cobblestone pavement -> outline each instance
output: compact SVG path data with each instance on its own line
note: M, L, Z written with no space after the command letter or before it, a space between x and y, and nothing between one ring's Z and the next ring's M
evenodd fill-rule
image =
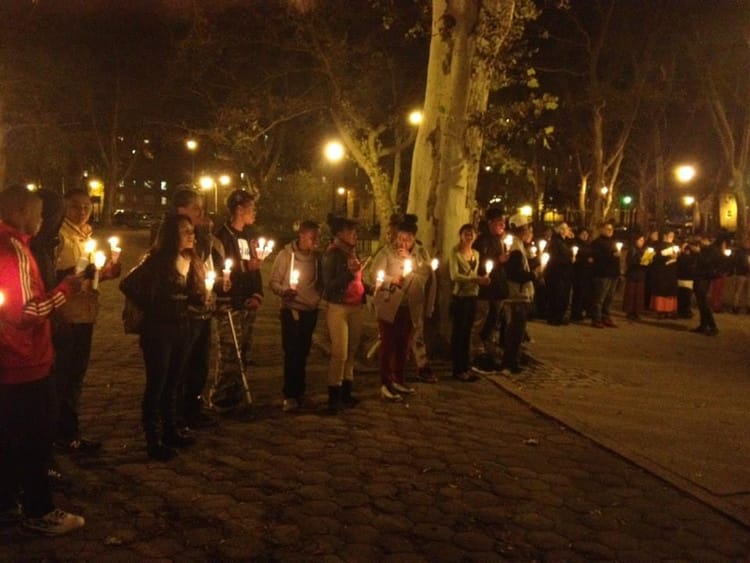
M421 384L413 397L401 404L384 403L377 397L378 376L369 370L359 375L355 388L363 402L337 417L324 416L326 356L316 347L308 370L312 399L318 406L296 414L281 413L279 332L275 303L268 299L258 320L255 345L257 365L250 376L255 403L250 414L222 418L219 426L197 433L199 443L170 463L148 462L139 425L139 404L144 382L136 339L123 336L119 319L121 300L114 287L104 284L103 315L96 331L94 356L84 391L82 425L88 435L104 439L103 451L95 457L59 456L59 464L73 483L58 496L59 506L85 515L87 527L62 538L39 538L15 529L0 530L0 561L333 561L462 561L749 561L750 531L638 467L524 405L487 380L467 384L444 378L436 385Z

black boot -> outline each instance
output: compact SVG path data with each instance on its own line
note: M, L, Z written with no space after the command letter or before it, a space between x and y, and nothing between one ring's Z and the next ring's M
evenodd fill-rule
M341 402L344 407L349 408L353 408L359 403L359 399L353 396L352 393L353 381L349 380L343 380L341 388Z
M184 448L193 445L196 441L195 437L180 431L179 432L176 428L166 429L162 441L163 445L172 448Z
M147 432L146 435L148 457L157 461L168 461L174 458L178 453L172 448L164 444L157 434Z
M334 415L338 414L342 407L342 402L341 398L342 388L341 386L328 386L328 406L327 410L329 415L330 414Z

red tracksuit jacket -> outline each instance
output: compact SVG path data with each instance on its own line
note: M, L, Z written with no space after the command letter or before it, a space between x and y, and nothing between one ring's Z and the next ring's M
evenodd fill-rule
M32 255L28 245L30 237L0 220L0 291L3 295L3 302L0 306L0 384L18 384L31 382L48 376L53 362L53 352L49 315L58 307L64 303L69 292L68 285L62 284L47 294L36 262Z

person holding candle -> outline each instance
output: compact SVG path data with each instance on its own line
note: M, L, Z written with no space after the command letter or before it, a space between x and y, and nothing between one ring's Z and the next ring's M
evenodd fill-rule
M610 315L610 307L613 297L617 280L620 275L620 253L617 249L613 240L614 226L611 221L606 221L599 224L599 235L593 242L591 247L593 288L591 315L593 328L617 328Z
M479 254L478 275L482 277L488 274L486 267L489 260L493 263L492 271L489 275L490 283L479 286L473 330L474 339L478 342L472 347L480 352L475 359L475 369L481 373L492 373L500 369L497 359L504 329L500 312L500 303L507 295L508 291L505 265L512 236L507 241L506 222L501 208L491 207L485 211L485 222L473 245Z
M471 224L464 224L459 231L459 242L449 257L449 271L452 284L452 295L450 309L452 323L451 338L452 374L454 378L464 382L475 381L479 378L471 370L471 331L474 321L477 300L480 287L489 285L491 281L489 274L479 276L479 251L472 247L477 235L475 227Z
M532 266L527 250L533 237L533 230L526 215L516 214L509 219L510 232L513 237L509 250L506 266L506 272L508 283L508 296L501 302L502 307L501 312L505 326L503 344L503 355L500 367L500 372L509 372L515 374L521 371L520 363L522 352L522 343L530 339L527 333L527 322L530 310L534 301L535 290L534 281L542 276L542 266L535 261Z
M710 287L713 280L720 276L723 258L723 252L726 243L722 237L718 237L712 242L707 233L700 233L698 237L700 242L700 247L695 269L695 277L693 289L700 316L699 326L690 331L709 336L714 336L718 334L718 330L710 303Z
M430 256L415 244L417 228L417 216L406 214L397 228L396 246L388 247L373 258L370 272L385 272L379 291L384 291L389 296L387 308L397 307L393 319L386 319L377 309L387 306L384 300L375 300L381 345L380 351L381 395L386 400L399 400L402 394L412 394L415 390L406 383L404 375L405 364L412 332L416 324L421 324L424 311L426 285L432 274ZM397 298L400 303L393 303Z
M587 228L580 228L574 241L575 245L578 249L575 255L573 274L570 321L582 321L585 315L590 315L591 306L592 284L592 265L590 233Z
M47 535L65 534L86 525L83 517L55 508L48 476L48 469L52 453L55 382L50 375L54 352L51 339L50 316L82 288L79 276L69 275L53 287L46 288L37 263L29 246L30 238L38 233L42 220L42 200L23 186L10 186L0 192L0 287L2 294L0 316L0 512L7 517L12 516L30 530Z
M284 354L284 365L283 369L284 381L282 389L283 398L282 411L287 412L292 411L304 405L306 386L306 364L312 343L312 337L318 320L318 305L321 298L322 282L320 261L322 257L317 249L319 234L319 225L312 221L302 221L299 226L297 239L284 247L275 258L270 276L269 287L281 300L280 316L282 347Z
M99 270L94 264L95 252L95 242L92 238L92 228L89 222L92 210L91 198L84 189L71 189L65 195L66 211L64 220L59 232L59 242L56 267L58 279L75 272L85 263L86 275L82 291L69 300L60 310L56 324L53 339L56 353L54 367L59 403L59 412L55 445L60 450L69 452L90 453L96 452L102 446L99 441L81 437L79 421L80 398L90 358L94 326L98 315L99 301L98 283L118 278L121 272L120 262L106 261Z
M244 388L241 375L251 366L252 333L258 309L263 303L263 286L260 268L263 262L258 255L258 243L250 230L256 219L256 195L238 188L229 194L226 203L230 218L216 233L224 252L220 262L225 265L223 279L228 279L228 284L217 284L217 293L220 305L226 304L226 313L218 315L219 353L218 376L211 391L211 400L214 410L221 413L229 412L240 406L244 399ZM232 316L234 329L240 349L241 363L238 356L228 315Z
M215 426L216 420L204 412L203 392L208 378L212 325L212 306L201 309L193 309L190 316L191 332L191 343L188 353L188 358L181 387L177 394L177 403L178 415L182 424L192 429L197 429ZM206 274L206 287L207 295L212 296L214 287L218 280L221 258L224 254L223 245L212 232L212 222L204 213L204 199L199 193L189 188L178 189L173 195L168 215L181 215L189 218L193 224L195 232L195 252L203 264Z
M549 259L544 268L544 276L547 300L547 323L554 326L567 325L566 313L570 302L571 289L573 276L573 253L569 241L575 236L566 222L561 222L555 228L552 236L545 250L548 255Z
M327 222L333 238L322 258L323 299L327 304L326 318L330 340L330 364L328 374L328 414L337 414L343 406L352 407L359 401L353 396L354 363L362 332L366 288L362 280L362 264L356 254L357 232L357 224L353 219L329 215Z
M662 240L655 247L655 254L651 266L651 294L650 309L657 314L658 318L675 317L677 310L677 258L678 254L674 243L675 231L667 230L662 233Z
M630 245L628 249L625 264L625 284L623 298L623 310L629 320L638 320L644 310L646 267L643 263L643 258L645 251L645 236L641 233L636 233L633 237Z
M193 224L187 216L175 215L165 217L160 227L154 245L141 262L120 282L120 290L145 313L139 341L145 365L146 382L142 404L142 417L148 456L157 461L168 461L176 455L176 449L192 445L196 438L178 429L176 397L183 380L191 344L191 309L201 310L207 306L208 296L205 285L205 270L194 249L195 237Z

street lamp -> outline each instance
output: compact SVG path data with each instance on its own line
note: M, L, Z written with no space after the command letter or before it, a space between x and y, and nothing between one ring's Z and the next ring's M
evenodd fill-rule
M342 160L345 155L345 150L343 146L340 142L336 141L329 141L324 147L324 154L327 160L332 163L336 163Z
M696 169L693 165L678 165L674 170L675 177L679 183L684 184L688 183L693 180L696 175Z
M423 113L419 110L415 110L410 112L408 116L408 120L410 124L414 126L418 126L422 123L423 117Z
M214 191L214 213L218 215L218 185L212 176L206 175L200 177L198 182L201 189L207 191L213 189Z
M187 149L191 155L191 184L195 184L195 168L194 164L195 158L195 153L198 148L198 142L194 139L190 139L186 140L185 145Z

